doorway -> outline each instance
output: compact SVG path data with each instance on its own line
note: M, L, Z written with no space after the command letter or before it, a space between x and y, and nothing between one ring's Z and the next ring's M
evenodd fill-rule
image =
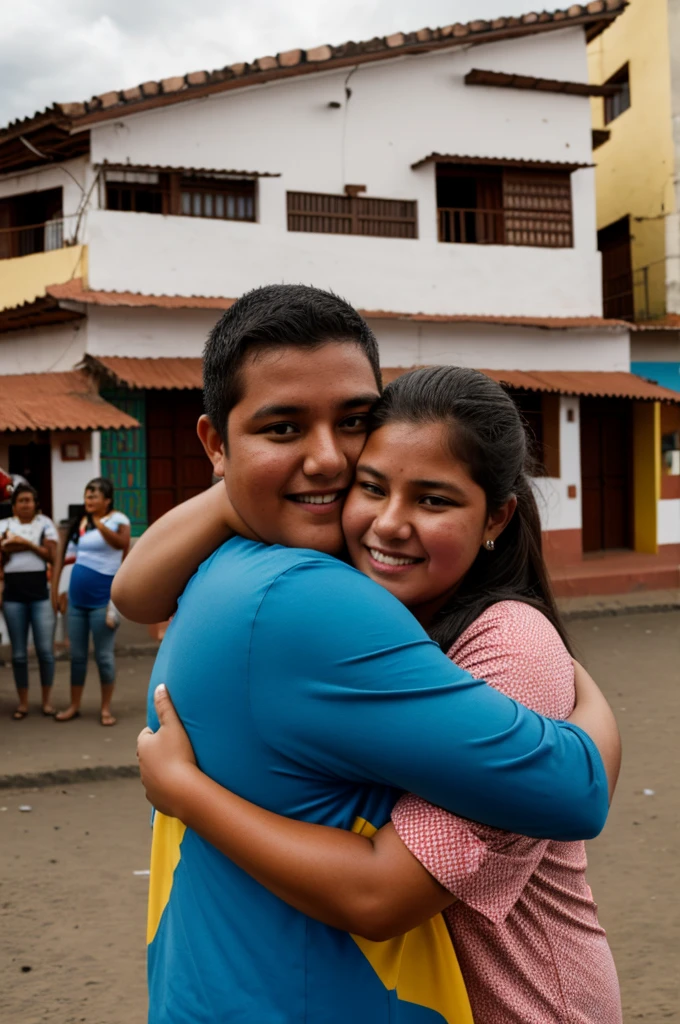
M8 470L11 475L17 474L25 478L37 491L39 498L41 511L47 516L52 517L51 447L49 442L32 442L22 445L9 445L8 452Z
M149 524L153 522L176 505L200 493L212 484L212 466L205 453L196 433L196 424L203 411L202 391L148 391L146 404L148 503Z
M632 548L632 403L626 400L598 398L582 398L580 405L581 468L582 476L582 539L584 552Z
M629 215L598 231L598 247L602 256L603 313L605 317L632 321L634 317L634 295Z

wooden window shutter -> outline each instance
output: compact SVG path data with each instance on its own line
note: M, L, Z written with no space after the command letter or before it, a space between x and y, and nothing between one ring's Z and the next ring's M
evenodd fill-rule
M399 238L417 238L417 203L413 201L371 198L358 196L296 192L287 192L288 231L294 231Z
M573 247L571 185L569 173L545 173L541 171L525 171L510 169L503 172L503 195L505 243L511 245L550 247Z

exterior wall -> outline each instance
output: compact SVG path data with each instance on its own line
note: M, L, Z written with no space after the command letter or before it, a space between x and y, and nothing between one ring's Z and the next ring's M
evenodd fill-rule
M676 362L631 362L631 372L657 383L662 386L673 390L680 391L680 361Z
M188 310L134 309L122 307L104 308L91 305L88 309L88 325L87 352L92 355L136 357L201 357L207 335L221 315L219 311Z
M88 321L84 319L60 325L33 328L0 335L0 375L69 371L79 363L85 353L87 345L87 329Z
M642 319L663 315L666 310L666 263L666 226L676 209L674 186L675 167L671 120L671 87L667 5L677 8L677 0L633 0L623 14L588 46L588 55L591 81L600 85L629 61L631 107L608 125L604 126L604 100L597 98L592 100L594 128L606 127L611 133L610 140L595 150L598 228L604 227L626 215L631 215L632 257L634 276L636 317ZM648 279L646 295L644 281L645 272Z
M660 546L665 545L680 545L680 498L668 499L659 501L658 506L658 542Z
M0 309L11 308L44 296L47 285L60 284L78 277L87 278L87 249L83 245L78 245L0 261Z
M580 561L582 555L581 481L579 399L571 396L560 396L559 425L559 455L560 471L559 478L538 478L534 482L544 535L544 549L549 566L556 566Z
M680 313L680 178L675 170L674 177L674 205L666 219L666 276L667 312ZM680 168L680 0L667 0L668 6L667 16L668 21L671 89L672 130L675 168Z
M68 516L68 505L82 503L85 484L92 478L100 475L100 436L98 431L86 432L51 432L52 458L52 493L53 517L56 523ZM85 443L85 457L82 461L64 462L61 457L61 444L70 440L77 440Z
M484 369L628 371L630 366L629 333L626 329L581 331L577 330L561 331L489 324L444 324L370 319L380 347L382 366L461 365Z
M90 216L90 286L95 289L161 294L235 297L259 285L271 283L304 283L335 290L359 308L437 314L572 316L601 315L601 288L599 254L576 249L523 248L507 246L442 244L433 239L401 240L282 231L264 224L213 221L95 210ZM285 196L281 185L280 208L285 211Z
M541 36L359 66L348 81L352 98L345 99L346 70L295 78L136 115L92 129L92 161L270 171L283 176L259 181L259 223L230 223L102 211L92 213L88 222L91 288L165 294L237 295L256 284L282 280L332 286L362 308L415 312L538 315L598 315L601 309L599 256L595 246L592 170L580 170L573 175L575 249L567 250L440 244L436 241L436 200L433 166L412 170L410 165L434 151L453 154L590 163L590 106L582 97L465 86L462 77L474 66L586 81L587 70L581 29L570 29ZM420 239L410 241L286 232L285 190L341 193L346 183L366 184L368 196L418 200ZM330 101L342 103L338 110L328 108Z

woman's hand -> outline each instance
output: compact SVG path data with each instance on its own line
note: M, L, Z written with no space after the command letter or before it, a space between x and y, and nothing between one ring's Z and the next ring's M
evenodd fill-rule
M187 780L197 771L195 755L188 736L175 710L165 685L160 685L155 689L154 702L160 724L159 728L155 733L147 727L139 735L137 743L137 754L142 782L149 802L161 813L182 819L183 797Z
M8 532L1 544L2 550L8 554L26 550L34 550L35 546L28 540L20 536Z
M574 709L568 720L587 732L598 748L607 773L609 784L610 802L615 789L621 762L621 740L614 715L607 701L588 672L578 662L574 661L576 701Z

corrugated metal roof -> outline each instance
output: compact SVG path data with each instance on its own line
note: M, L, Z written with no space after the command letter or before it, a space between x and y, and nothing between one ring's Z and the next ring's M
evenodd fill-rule
M202 389L202 359L189 357L134 358L130 357L86 356L85 365L96 374L105 374L112 378L118 386L151 390L168 389Z
M648 401L657 401L680 404L680 393L660 386L631 373L623 372L588 371L577 372L565 371L532 371L480 369L482 373L501 384L519 390L548 393L554 393L584 397L606 397ZM383 382L388 383L416 367L404 368L383 368Z
M230 308L236 300L232 298L201 296L174 296L162 295L158 296L127 292L94 291L84 289L82 279L78 278L66 283L48 286L46 292L48 296L61 301L70 301L101 306L148 307L171 309L211 309L224 311Z
M546 171L555 170L553 171L571 172L575 170L594 166L588 163L549 161L509 157L498 157L442 154L434 152L411 164L411 168L415 170L429 163L446 163L464 166L498 166L522 169L536 169Z
M236 299L223 297L162 295L158 296L126 292L113 292L84 290L81 279L75 279L64 284L50 286L46 289L48 296L59 300L106 306L143 307L170 309L199 309L224 311L232 307ZM381 310L360 310L361 315L370 320L398 320L434 323L472 323L532 327L547 329L629 329L630 325L626 321L612 320L599 317L549 317L411 313Z
M281 172L253 171L219 168L200 168L172 165L125 164L111 163L106 160L101 163L92 165L96 168L100 168L105 171L122 172L137 172L180 173L188 177L213 176L211 175L227 176L235 178L260 178L281 177Z
M657 331L661 330L668 331L676 331L680 330L680 314L669 313L659 318L651 320L639 321L630 325L632 330L639 331Z
M559 371L508 371L483 369L482 372L493 379L508 386L525 390L597 397L616 397L640 400L651 400L678 403L680 399L680 392L675 392L648 381L634 374L625 372L585 371L581 372Z
M490 324L531 327L556 330L581 329L615 329L622 328L629 329L630 325L625 321L607 319L600 317L543 317L521 316L447 314L405 313L381 310L360 310L365 318L372 320L384 319L434 323Z
M0 146L44 126L57 126L63 131L81 128L104 120L117 119L127 114L195 99L216 93L306 74L356 66L360 64L458 46L476 45L566 28L582 26L589 40L603 31L626 7L628 0L593 0L585 4L573 4L566 9L549 12L531 12L518 16L481 19L405 33L401 32L360 42L349 41L338 46L322 45L308 50L294 49L272 56L261 57L249 63L241 62L212 71L201 70L94 96L88 102L56 104L46 111L11 123L0 131ZM16 142L19 154L24 147Z
M141 426L136 419L102 399L96 391L93 380L85 373L78 371L61 373L46 373L0 376L0 431L128 429Z

